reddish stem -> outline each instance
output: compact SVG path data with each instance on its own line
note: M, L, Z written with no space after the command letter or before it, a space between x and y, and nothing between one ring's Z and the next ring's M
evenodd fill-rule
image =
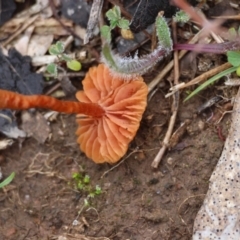
M34 108L42 108L49 109L55 111L72 114L72 113L79 114L84 114L90 116L96 117L100 117L104 114L104 110L97 104L93 103L87 103L68 101L64 101L58 100L52 97L43 95L24 95L5 90L0 90L0 109L8 108L9 109L20 110Z
M178 44L178 43L173 46L174 50L187 50L201 52L206 52L220 54L225 53L228 51L238 51L240 48L240 40L238 37L236 40L228 42L213 44Z

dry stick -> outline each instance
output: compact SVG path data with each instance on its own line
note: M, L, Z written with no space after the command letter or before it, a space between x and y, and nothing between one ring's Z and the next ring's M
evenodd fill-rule
M2 47L4 47L8 44L16 37L20 34L30 25L34 22L36 21L36 19L40 16L38 15L35 16L31 18L17 31L12 35L4 42L0 45L2 45Z
M125 160L129 158L132 154L145 151L153 151L158 149L159 148L145 149L139 149L139 146L137 147L131 152L121 160L118 164L114 165L114 166L103 173L100 178L101 179L107 174L122 164Z
M158 153L154 159L151 165L153 168L157 168L164 154L167 149L175 124L176 119L178 111L179 103L179 92L177 92L173 95L172 112L172 116L171 116L167 131L163 141L162 146ZM178 51L174 51L174 85L178 84L179 82L179 60ZM173 39L175 43L177 40L176 27L176 23L174 22L172 23L173 31Z
M150 93L168 73L173 67L174 63L173 59L172 61L170 61L162 71L148 84L148 89ZM196 43L198 40L199 36L202 32L202 30L201 30L187 43L191 44ZM187 52L186 50L182 50L179 54L179 61Z
M82 71L80 72L70 72L62 73L58 73L58 78L60 79L64 77L72 78L77 77L83 77L87 74L86 73ZM54 74L44 73L43 72L43 76L48 78L49 77L55 78L55 75Z
M103 4L103 0L93 0L93 4L92 5L88 22L86 32L84 39L84 44L86 44L90 41L89 40L93 35L93 31L98 22L98 18L99 19Z
M137 152L141 152L143 150L136 150L139 148L137 147L125 157L117 164L113 166L113 167L108 170L104 172L100 178L101 179L107 174L110 172L114 169L121 165L123 162L133 154Z
M174 51L174 85L180 84L179 83L179 60L178 51ZM173 40L175 44L177 41L177 27L176 22L173 21L172 23L173 33Z
M211 17L214 18L219 19L234 20L240 20L240 14L236 15L228 16L221 16Z
M168 97L173 94L177 91L181 89L183 89L199 83L206 80L211 77L233 66L231 64L227 62L217 67L206 72L190 81L191 82L185 83L181 83L169 89L173 92L167 94L165 97Z

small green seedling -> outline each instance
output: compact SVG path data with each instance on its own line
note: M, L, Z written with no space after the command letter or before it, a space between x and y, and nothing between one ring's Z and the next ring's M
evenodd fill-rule
M111 30L116 26L128 29L129 27L129 22L121 17L120 8L116 6L107 12L106 15L110 22L110 26L105 26L101 29L101 33L103 37L107 39L102 48L102 61L108 66L110 70L113 75L119 75L123 78L128 79L138 76L140 76L144 74L158 62L171 53L172 49L172 41L170 31L168 25L166 21L162 16L158 16L155 23L156 25L156 32L158 39L158 46L155 50L148 54L138 57L137 53L132 57L123 57L112 50L110 45L111 39Z
M72 184L75 189L82 192L87 194L88 195L84 198L84 202L83 205L80 210L79 209L78 215L86 208L91 206L91 199L92 199L96 196L102 194L102 190L100 186L98 185L96 185L94 189L94 186L93 188L90 182L90 176L86 174L76 173L75 172L72 176L72 182L69 184Z
M109 10L106 14L106 16L108 19L110 23L110 25L109 26L105 25L100 29L101 33L102 37L104 37L110 44L111 40L111 32L114 28L118 27L122 29L129 29L129 22L128 20L121 17L121 11L119 6L114 6L113 8Z
M185 12L181 10L177 12L173 18L174 21L176 22L185 23L189 21L190 19L189 15Z
M15 172L12 172L4 181L0 183L0 189L6 186L11 183L15 176Z
M102 192L101 187L97 185L94 187L96 188L92 187L92 186L90 182L90 176L86 174L87 175L84 175L80 173L74 173L72 176L73 182L72 180L73 186L76 190L81 191L85 193L87 193L87 198L93 198L97 195L100 195Z
M64 47L64 43L60 41L59 41L55 44L51 45L49 49L49 52L50 54L58 57L59 61L64 61L69 69L75 71L80 71L81 69L81 64L80 62L76 60L71 58L71 57L64 53L65 48ZM58 65L55 63L49 63L47 67L47 72L54 75L56 77L57 77L58 71Z

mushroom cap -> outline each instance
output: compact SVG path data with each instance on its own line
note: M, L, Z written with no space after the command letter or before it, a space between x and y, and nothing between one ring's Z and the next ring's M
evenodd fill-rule
M127 81L125 81L118 76L113 76L104 64L101 64L96 67L90 68L83 81L83 91L77 92L76 97L80 102L91 103L97 103L106 111L102 117L96 118L80 114L77 117L77 122L79 126L76 133L78 137L77 141L80 145L81 150L96 163L105 163L103 162L113 163L117 162L127 151L130 141L134 138L139 127L142 116L147 104L148 87L144 82L142 77L138 77Z

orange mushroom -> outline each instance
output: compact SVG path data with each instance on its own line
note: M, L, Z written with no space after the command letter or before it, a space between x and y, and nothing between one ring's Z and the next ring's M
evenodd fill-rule
M79 125L76 134L79 135L78 142L82 151L90 158L97 163L101 163L105 162L112 163L117 162L127 151L129 143L134 137L138 129L142 115L146 107L148 89L141 76L124 82L120 77L113 76L105 65L101 64L96 67L91 68L83 81L83 91L79 91L76 95L77 99L81 102L88 103L96 103L104 109L105 113L100 117L96 118L87 116L79 115L77 121Z
M146 103L148 88L141 77L135 78L125 82L121 78L112 76L108 68L101 63L98 67L91 68L83 81L83 91L77 92L76 97L81 102L61 101L51 97L42 95L24 95L4 90L0 90L0 109L6 108L15 109L27 109L36 107L49 109L66 113L77 113L77 121L79 125L76 133L78 136L78 142L82 151L96 163L101 163L106 162L113 163L118 161L127 151L129 143L134 137L138 129L142 115L146 107Z

